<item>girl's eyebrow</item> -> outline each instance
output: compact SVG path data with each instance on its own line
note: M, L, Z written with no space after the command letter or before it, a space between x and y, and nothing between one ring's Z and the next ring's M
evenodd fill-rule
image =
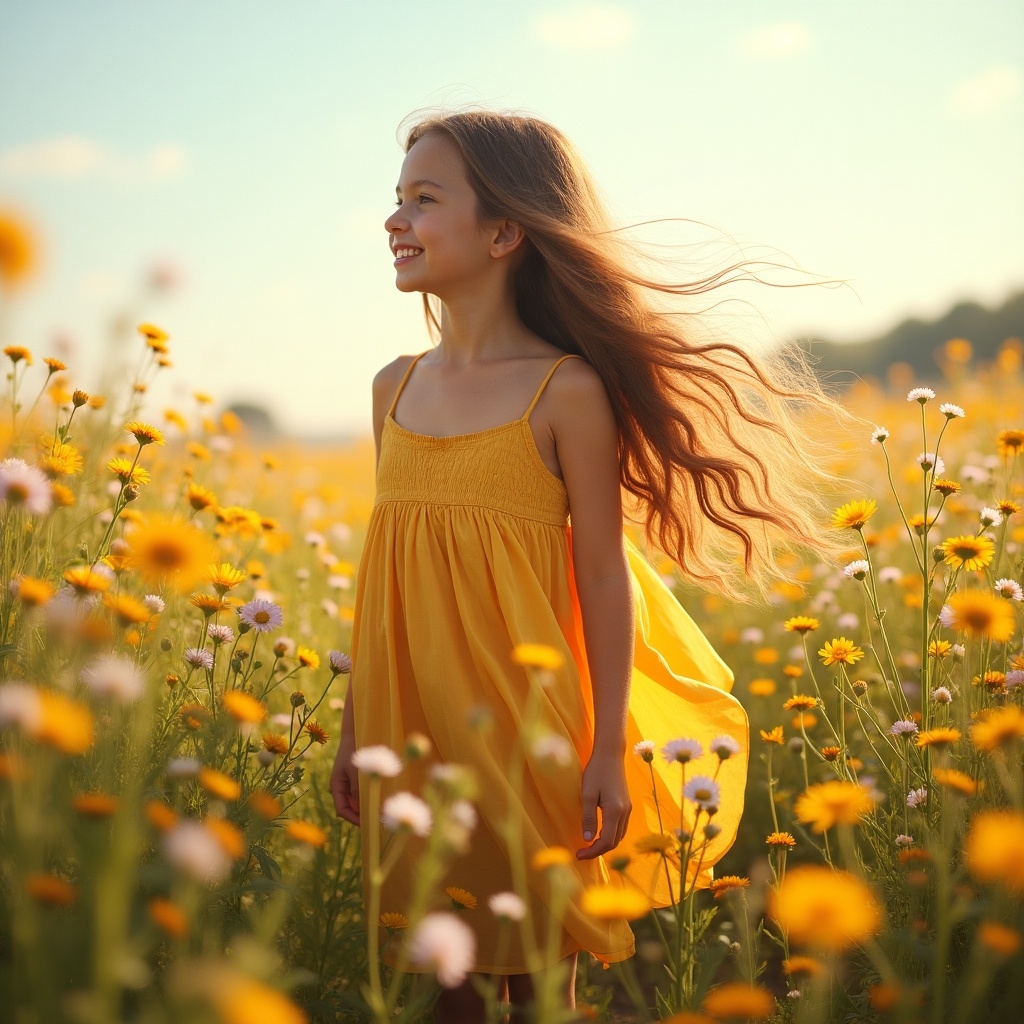
M444 191L444 187L438 183L428 179L418 179L408 184L408 188L411 189L424 185L430 186L437 189ZM402 190L400 184L395 190L398 195Z

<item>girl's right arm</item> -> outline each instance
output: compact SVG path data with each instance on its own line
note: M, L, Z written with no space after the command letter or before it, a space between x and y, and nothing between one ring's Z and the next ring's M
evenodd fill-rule
M360 825L358 773L351 763L352 756L355 751L355 733L352 688L350 682L345 700L342 721L341 737L330 780L330 786L337 814L342 818L356 825ZM400 357L378 372L373 381L373 421L377 461L379 462L382 432L385 419L406 368L411 357Z

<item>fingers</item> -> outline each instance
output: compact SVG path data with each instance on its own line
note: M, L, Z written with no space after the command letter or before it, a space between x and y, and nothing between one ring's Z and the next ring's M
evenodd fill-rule
M343 819L357 826L360 826L360 809L358 791L358 780L353 778L346 770L332 774L330 786L337 815Z
M616 848L625 836L631 812L631 804L606 804L596 801L601 810L601 828L596 840L589 845L578 850L576 855L578 860L590 860L608 853ZM584 839L589 841L594 835L596 830L592 823L596 818L596 813L588 811L586 800L584 806ZM588 836L588 820L591 824Z

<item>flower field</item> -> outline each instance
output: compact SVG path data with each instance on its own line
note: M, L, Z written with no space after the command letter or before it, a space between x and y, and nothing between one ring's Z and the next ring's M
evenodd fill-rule
M457 985L474 964L466 922L486 913L523 932L538 968L536 1020L810 1021L1018 1021L1024 1003L1024 656L1021 652L1024 441L1020 342L1009 341L993 366L971 366L969 344L956 339L941 353L946 379L931 390L907 381L857 385L843 399L852 422L813 425L838 437L832 470L844 481L820 527L849 546L837 565L780 551L785 574L771 602L736 605L678 583L668 562L658 565L736 673L735 692L751 714L751 762L741 834L709 889L695 888L702 848L717 832L717 767L738 753L726 738L706 750L684 732L649 737L631 756L679 780L687 813L612 861L620 883L583 894L588 914L632 920L639 956L610 968L581 959L576 1014L557 1008L558 968L542 969L559 940L549 921L529 922L519 893L478 894L438 884L452 854L472 845L474 779L456 766L435 766L426 789L362 808L385 822L386 843L367 852L378 883L364 909L357 830L337 821L327 786L345 695L356 564L372 500L372 441L334 448L256 447L239 421L198 392L190 409L148 410L146 383L169 368L172 341L154 324L138 326L138 372L119 395L77 391L74 369L15 344L3 349L6 388L0 408L0 978L5 1018L18 1022L265 1022L426 1019L438 985ZM427 843L412 904L401 913L373 902L398 849L415 834ZM428 741L412 736L405 751L365 749L357 757L371 784L431 755ZM568 896L567 851L554 848L513 870L524 886L535 871ZM637 867L676 880L674 907L653 913ZM513 653L542 684L554 652L530 645ZM492 1020L502 1015L497 990L482 986Z

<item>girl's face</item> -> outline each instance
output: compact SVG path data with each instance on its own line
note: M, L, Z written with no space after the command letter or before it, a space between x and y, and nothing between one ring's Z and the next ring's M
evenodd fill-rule
M470 286L493 262L490 256L490 236L479 218L477 198L467 180L462 160L453 144L440 135L426 135L415 143L405 156L397 189L398 207L385 222L397 274L396 285L400 291L432 293L443 300L456 290Z

